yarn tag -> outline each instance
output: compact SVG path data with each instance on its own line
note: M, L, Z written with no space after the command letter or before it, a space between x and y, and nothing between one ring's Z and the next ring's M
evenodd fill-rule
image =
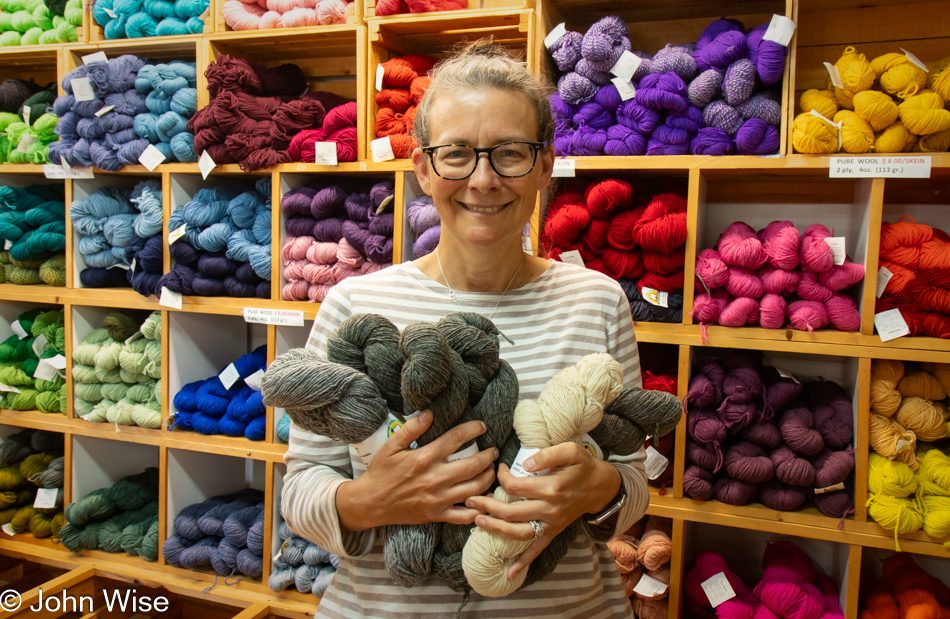
M11 523L4 523L0 528L5 534L12 536L13 536L17 533L13 530Z
M159 305L176 309L182 309L182 297L181 293L174 292L162 286L159 302Z
M108 59L104 51L99 51L92 54L82 56L82 60L84 65L88 65L95 62L108 62Z
M522 236L522 248L524 252L533 255L533 248L532 241L530 236Z
M635 97L636 93L636 89L629 80L625 80L621 77L615 77L611 81L617 89L622 101L626 101Z
M198 164L199 170L202 174L202 178L206 180L210 173L217 165L205 149L199 159Z
M30 124L31 110L30 106L24 105L22 111L23 122L29 126Z
M855 157L832 157L829 163L829 178L931 178L931 157L918 155L914 156L901 155L901 156Z
M68 178L75 179L93 179L94 175L92 167L70 167L65 159L61 159L63 165L46 164L43 166L44 176L49 179L64 179Z
M396 158L395 157L389 135L371 141L371 146L373 161L376 162L382 162L391 160Z
M874 323L882 342L886 342L910 334L910 330L899 309L894 309L875 314Z
M233 363L231 363L217 376L226 390L231 388L240 378L240 374Z
M0 392L5 392L20 393L20 390L16 387L8 385L4 383L0 382Z
M37 509L50 509L55 508L58 494L58 489L52 488L38 488L35 501L33 507Z
M668 584L662 582L644 573L633 590L636 593L647 598L654 598L665 593L668 588Z
M624 51L618 60L610 69L610 73L627 81L631 81L634 75L642 62L642 59L628 51Z
M781 377L791 379L795 384L800 384L800 381L790 372L781 368L773 366L773 368L778 372Z
M244 379L247 386L256 391L261 391L261 382L265 372L262 368L257 371Z
M559 257L560 261L564 263L572 264L586 268L586 266L578 250L569 250L561 253Z
M7 251L12 248L13 245L13 241L7 238L4 242L4 251Z
M846 237L828 237L823 240L831 247L833 254L834 264L839 266L844 264L846 256Z
M736 593L723 572L720 572L700 584L706 595L711 606L715 608L724 602L736 597Z
M470 456L476 455L479 451L477 444L478 443L474 443L468 447L461 450L451 455L446 458L447 462L451 463Z
M893 276L893 274L888 268L881 266L877 276L876 293L876 297L880 299L885 291L887 285Z
M245 321L249 323L270 324L281 326L304 326L304 315L303 311L297 310L282 310L255 308L244 308L243 312Z
M133 258L133 259L130 266L130 270L134 272L136 267L136 258Z
M284 541L280 548L278 552L273 558L274 562L280 561L283 551L287 549L290 545L290 539Z
M363 441L352 445L357 454L362 462L368 467L372 461L375 455L388 439L402 428L403 422L399 420L390 412L382 426L375 431L372 435ZM413 413L415 414L406 416L406 420L412 419L417 413ZM415 449L418 443L414 442L410 446L411 449Z
M551 469L545 469L535 472L529 472L524 467L524 461L542 450L535 448L527 448L522 445L510 468L511 474L517 477L533 477L547 475Z
M36 337L32 345L32 349L35 355L39 357L45 348L47 344L47 338L45 334L42 334Z
M794 33L795 27L794 21L782 15L774 14L766 32L763 36L762 40L774 42L785 47L788 46Z
M182 237L186 232L187 228L187 224L183 224L177 228L170 233L169 234L169 245L174 243Z
M38 142L38 138L34 135L29 133L23 133L21 137L17 147L17 152L24 153L29 153L29 147Z
M376 91L383 91L384 78L385 74L385 69L382 64L378 64L376 71L375 79Z
M20 340L25 339L29 337L29 333L25 330L18 320L11 323L11 328Z
M839 490L845 490L845 485L843 481L838 483L827 487L821 488L815 488L813 492L817 495Z
M828 62L823 63L827 70L829 74L832 85L837 88L841 89L845 88L841 79L839 69L834 65Z
M908 448L912 448L913 444L912 442L905 439L901 438L896 443L894 451L889 458L889 460L895 459L900 452Z
M337 144L334 142L315 142L314 145L315 155L315 159L314 163L320 165L327 165L334 166L338 165L337 152Z
M118 14L114 11L110 9L106 8L103 8L103 10L109 17L113 19L117 19L118 18Z
M46 360L51 366L58 370L65 370L67 362L65 357L59 353L53 357Z
M914 53L910 52L903 48L899 48L905 55L910 62L925 72L929 72L928 68Z
M641 287L641 295L645 301L653 305L661 307L668 308L668 298L669 296L668 292L646 287Z
M645 468L647 476L649 480L657 480L667 468L670 460L659 452L651 445L646 450L646 455Z
M34 378L47 381L53 381L57 373L55 368L51 365L50 365L46 359L41 359L34 373Z
M117 263L106 268L109 269L117 269L116 268L124 270L130 270L130 266L125 264L119 263Z
M602 448L599 445L589 434L585 433L581 437L580 445L592 455L596 460L604 460L604 456Z
M76 78L70 80L71 89L73 90L74 99L76 102L91 101L95 99L95 93L88 77Z
M566 177L571 178L575 177L575 159L555 159L552 172L552 177Z
M154 171L154 169L166 159L165 155L153 145L151 143L139 157L138 161L150 171Z
M97 117L101 117L107 113L113 110L115 106L113 105L107 105L109 106L105 106L93 114Z
M544 45L546 49L550 49L560 38L566 34L567 30L564 22L561 22L548 33L544 40Z

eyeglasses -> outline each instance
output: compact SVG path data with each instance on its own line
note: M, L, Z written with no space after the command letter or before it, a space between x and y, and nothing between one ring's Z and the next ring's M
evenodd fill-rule
M493 170L501 177L514 178L525 176L532 171L536 163L538 152L545 147L546 143L521 141L504 143L486 148L474 148L467 146L454 144L425 147L421 151L428 155L436 175L447 180L459 180L466 179L474 173L481 153L487 153L489 162Z

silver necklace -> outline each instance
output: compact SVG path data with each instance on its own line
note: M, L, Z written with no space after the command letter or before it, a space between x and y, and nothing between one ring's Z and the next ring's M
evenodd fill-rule
M488 320L491 321L506 294L514 280L520 272L524 261L524 256L522 253L522 258L518 268L512 276L502 294L499 298L491 313L488 317ZM458 300L455 292L448 282L441 263L438 246L435 250L438 265L442 276L446 286L449 290L449 297L453 300L460 310L464 310ZM512 345L515 343L507 337L499 330L501 336Z

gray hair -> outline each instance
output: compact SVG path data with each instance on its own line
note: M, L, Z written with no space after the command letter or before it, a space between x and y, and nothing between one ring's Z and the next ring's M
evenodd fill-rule
M551 89L545 81L534 76L503 47L488 39L481 39L456 49L453 54L438 64L430 74L432 79L418 108L414 123L414 134L420 147L430 146L430 133L429 116L435 101L445 93L466 89L498 89L523 94L535 109L539 141L553 145L555 125L547 97Z

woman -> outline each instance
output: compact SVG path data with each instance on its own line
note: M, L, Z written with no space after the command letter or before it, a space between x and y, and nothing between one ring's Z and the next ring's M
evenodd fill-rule
M439 65L418 111L414 125L419 146L411 157L422 190L432 196L443 225L437 251L421 259L337 284L320 307L307 346L323 352L327 336L349 315L365 312L383 314L401 329L416 321L435 321L456 311L475 311L491 319L503 334L500 354L518 374L521 399L536 398L549 378L591 352L608 352L624 367L626 388L642 384L628 301L616 282L596 272L524 254L521 237L540 192L549 186L553 164L553 123L544 88L501 48L480 41ZM472 523L503 536L534 542L509 571L509 577L526 567L568 523L583 517L583 530L553 574L504 598L486 598L473 593L461 613L467 617L632 617L606 541L625 530L644 513L649 502L642 454L598 462L576 444L563 444L543 450L524 464L530 470L552 469L548 476L514 478L503 464L498 467L498 482L511 494L529 499L510 505L483 495L495 480L494 449L449 463L445 459L485 430L481 421L468 422L418 450L409 447L432 422L425 412L411 420L386 442L367 469L345 444L292 427L282 498L282 513L291 529L341 557L340 566L316 613L318 617L454 617L464 597L433 578L413 589L394 586L382 563L382 546L373 529L387 524Z

